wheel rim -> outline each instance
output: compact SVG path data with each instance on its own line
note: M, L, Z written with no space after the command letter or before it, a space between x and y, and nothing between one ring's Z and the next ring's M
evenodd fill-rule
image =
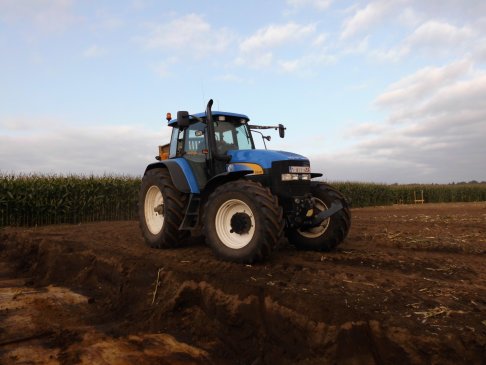
M304 230L299 228L298 231L301 235L307 238L316 238L321 236L328 229L330 222L330 217L328 217L318 226L310 228ZM320 212L324 211L328 209L327 205L321 200L317 198L313 197L312 199L314 208Z
M164 222L164 218L163 209L159 209L162 207L163 208L163 196L160 190L157 186L151 186L148 190L145 196L144 209L145 221L148 229L151 233L155 235L159 233L162 229Z
M240 200L232 199L223 203L218 210L215 217L215 226L216 232L219 238L224 245L232 249L240 249L249 244L255 233L255 219L252 211L248 205ZM242 214L246 214L249 218L251 225L247 231L240 234L232 231L232 218L239 213Z

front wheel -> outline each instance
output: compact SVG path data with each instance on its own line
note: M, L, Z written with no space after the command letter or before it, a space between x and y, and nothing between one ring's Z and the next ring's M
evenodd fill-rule
M324 183L316 183L312 185L311 190L314 211L315 215L322 211L329 209L332 203L337 200L343 204L343 208L325 220L315 227L310 227L292 228L287 231L287 235L290 243L295 245L299 249L321 251L329 251L333 249L344 240L349 231L351 222L351 213L348 205L344 197L335 189L329 185Z
M282 235L284 223L282 209L278 204L277 198L266 188L259 183L247 180L237 180L226 183L218 188L211 194L205 207L204 228L207 241L217 256L226 260L244 263L250 263L263 260L271 253L278 243Z

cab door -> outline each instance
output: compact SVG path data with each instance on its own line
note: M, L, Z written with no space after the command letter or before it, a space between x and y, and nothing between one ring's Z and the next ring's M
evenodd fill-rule
M206 132L206 124L199 122L192 124L185 130L184 143L184 152L182 157L189 163L200 189L204 187L208 179L208 164L207 160L208 154Z

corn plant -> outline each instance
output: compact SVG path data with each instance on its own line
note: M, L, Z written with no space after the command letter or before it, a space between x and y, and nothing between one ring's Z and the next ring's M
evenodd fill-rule
M136 219L138 194L141 180L135 177L123 176L36 175L0 174L0 227L9 225L20 226L33 226L38 225ZM486 201L486 184L451 184L447 185L427 184L394 185L356 182L331 182L332 185L340 191L351 201L352 207L359 207L414 203L414 192L418 195L422 190L425 203Z
M30 175L12 175L2 174L0 178L0 226L11 225L29 226L51 224L89 222L103 220L118 220L135 219L137 210L137 195L141 179L121 176L104 176L100 177L90 176Z

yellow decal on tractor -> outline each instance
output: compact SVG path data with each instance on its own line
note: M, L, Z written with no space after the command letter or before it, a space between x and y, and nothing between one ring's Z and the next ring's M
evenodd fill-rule
M263 169L260 165L253 163L236 163L233 165L242 165L252 170L255 175L264 174Z

